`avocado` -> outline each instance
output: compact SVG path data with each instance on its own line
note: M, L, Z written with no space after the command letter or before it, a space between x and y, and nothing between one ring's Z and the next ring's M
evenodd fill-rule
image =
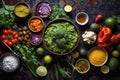
M119 60L116 58L115 57L111 57L109 60L108 65L111 71L113 71L118 68L119 64Z

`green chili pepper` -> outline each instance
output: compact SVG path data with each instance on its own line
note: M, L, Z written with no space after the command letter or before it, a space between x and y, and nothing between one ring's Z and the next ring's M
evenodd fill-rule
M59 72L63 78L67 77L66 71L59 65L61 64L57 64L57 67Z
M56 80L59 80L59 74L56 64L55 65L55 74Z

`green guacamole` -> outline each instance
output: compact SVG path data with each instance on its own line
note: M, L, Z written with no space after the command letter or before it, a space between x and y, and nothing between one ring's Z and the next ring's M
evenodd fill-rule
M56 22L58 23L53 23L48 26L45 32L44 39L46 44L48 48L54 52L58 53L63 54L66 52L70 51L75 45L78 39L78 34L74 26L68 22Z

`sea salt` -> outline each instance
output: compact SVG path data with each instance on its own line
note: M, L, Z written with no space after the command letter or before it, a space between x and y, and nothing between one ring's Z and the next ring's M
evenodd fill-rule
M8 71L8 72L11 71L15 70L18 66L18 60L13 56L8 56L4 58L2 62L2 66L3 70Z

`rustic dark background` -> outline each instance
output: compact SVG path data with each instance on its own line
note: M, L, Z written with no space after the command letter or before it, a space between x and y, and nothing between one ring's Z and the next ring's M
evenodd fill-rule
M43 1L47 1L53 5L56 4L60 5L62 9L65 6L63 5L70 4L73 8L73 10L71 14L70 15L72 21L75 22L75 19L74 19L77 12L84 11L88 13L90 18L89 23L92 23L94 19L97 14L102 14L103 16L103 20L107 18L106 17L113 15L120 15L120 0L44 0ZM34 78L31 74L27 69L22 67L23 68L21 68L17 71L14 73L2 73L4 72L0 71L0 80L55 80L54 75L53 71L52 73L52 67L53 69L52 65L50 66L49 67L49 71L48 69L49 75L49 76L42 78L37 78L39 79ZM72 80L120 80L120 69L117 70L106 75L102 74L99 69L95 68L92 65L92 67L89 73L88 73L84 75L83 75L76 73L72 74ZM42 1L43 0L23 0L24 1L28 3L30 6L32 10L33 8L38 1ZM18 2L22 0L20 0L4 0L6 4L13 5L14 5ZM2 49L6 49L6 47L1 44L0 47L2 47ZM69 79L62 79L62 78L59 80L71 80ZM0 1L0 8L2 5L1 0ZM100 24L104 25L104 21L103 23ZM80 26L75 23L78 27Z

